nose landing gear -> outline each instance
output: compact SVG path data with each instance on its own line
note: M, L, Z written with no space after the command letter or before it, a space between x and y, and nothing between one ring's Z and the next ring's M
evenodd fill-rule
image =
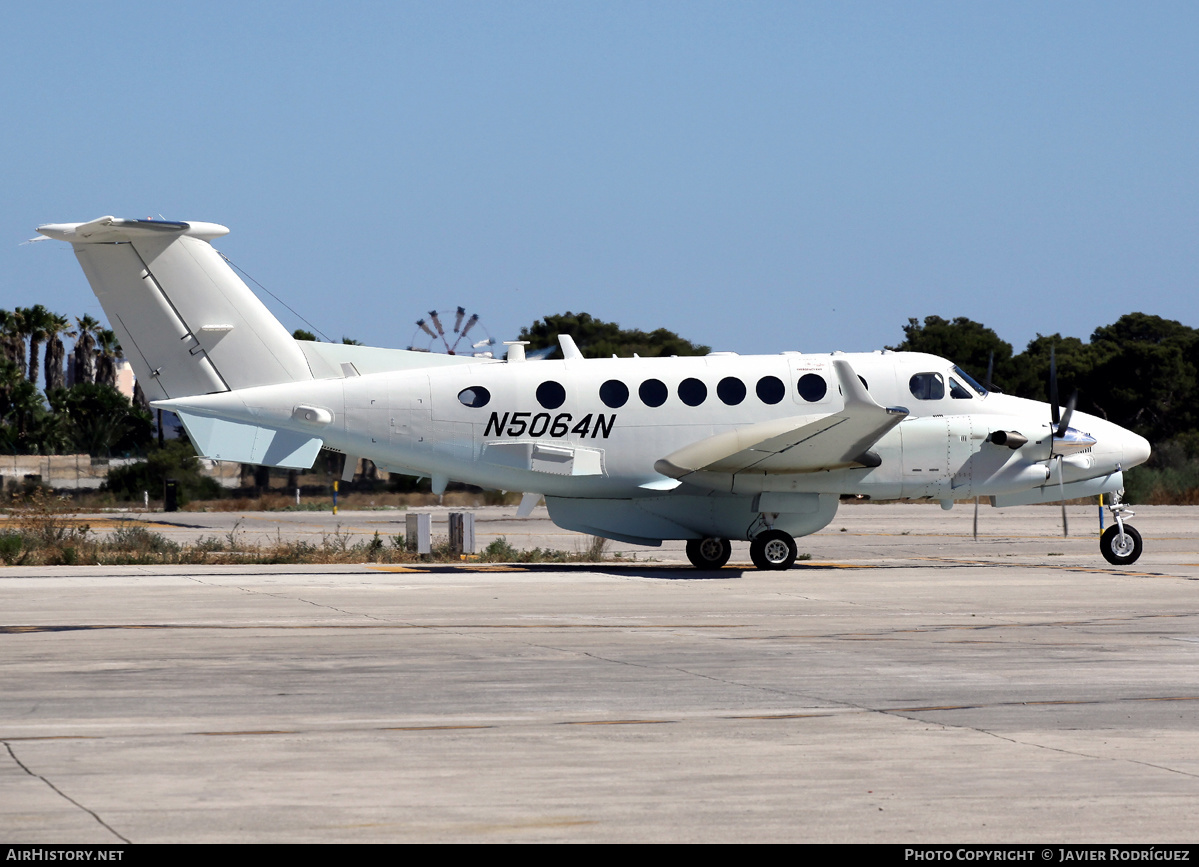
M1101 553L1108 562L1114 565L1131 565L1140 557L1143 547L1141 535L1133 526L1124 524L1125 518L1132 518L1135 513L1125 504L1121 502L1122 491L1113 494L1109 507L1114 523L1102 534L1100 543Z

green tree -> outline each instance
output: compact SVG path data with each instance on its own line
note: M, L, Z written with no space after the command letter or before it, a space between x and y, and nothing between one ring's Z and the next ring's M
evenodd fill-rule
M1163 442L1192 430L1199 424L1197 373L1199 366L1199 331L1175 321L1141 313L1124 315L1113 324L1096 329L1091 338L1095 362L1089 390L1095 403L1095 413L1141 434L1153 442Z
M164 445L150 448L145 461L110 470L104 488L124 500L141 500L143 490L157 498L163 496L166 479L176 479L180 505L194 499L211 499L221 497L221 486L211 477L203 475L193 447L185 437L165 441Z
M41 303L29 308L23 308L20 312L24 320L26 333L29 338L29 352L26 376L30 382L36 385L39 374L40 347L49 338L49 330L52 325L52 315Z
M113 388L117 388L117 375L116 362L122 352L122 348L114 332L110 329L101 328L96 331L97 344L96 349L96 382Z
M20 309L11 311L0 310L0 342L2 346L4 356L18 366L22 376L24 376L26 367L25 340L27 333L24 315Z
M710 351L710 347L693 343L664 328L648 332L635 329L622 329L619 324L596 319L586 313L575 314L569 311L563 314L550 315L521 330L519 339L529 341L528 351L555 347L549 358L562 358L557 339L558 334L566 334L572 337L585 357L631 356L635 354L644 357L705 355Z
M142 452L151 441L153 432L152 418L149 412L132 404L129 399L110 386L93 383L81 383L69 389L54 389L48 395L53 411L63 419L67 439L73 449L95 456L106 457Z
M1098 414L1093 401L1093 373L1095 365L1095 354L1092 346L1075 337L1064 337L1056 333L1049 336L1038 334L1021 354L1014 359L1016 370L1010 389L1012 394L1047 403L1050 399L1050 368L1051 350L1055 360L1059 405L1065 406L1073 392L1078 391L1077 409L1085 412Z
M992 382L1002 391L1014 391L1013 385L1019 372L1013 361L1012 346L1003 340L990 328L964 317L947 320L937 316L926 316L922 322L912 317L903 328L905 338L900 344L886 348L895 351L924 352L947 359L958 365L980 382L984 381L993 357Z
M0 449L7 453L24 454L39 453L40 447L37 437L38 428L46 411L42 396L35 386L26 379L22 367L9 358L0 358Z
M65 351L62 337L74 338L77 334L71 327L71 323L68 318L59 314L51 313L47 323L47 338L44 362L45 388L47 392L64 386L65 382L63 366Z
M95 355L96 335L102 328L101 323L89 314L75 318L78 327L77 338L73 351L73 383L77 384L85 382L94 383L96 379L96 359Z

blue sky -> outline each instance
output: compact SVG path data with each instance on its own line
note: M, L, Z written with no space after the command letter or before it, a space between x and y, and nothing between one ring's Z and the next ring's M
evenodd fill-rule
M3 94L0 308L42 303L68 315L102 314L66 244L19 245L38 224L116 216L209 220L232 228L217 248L326 333L384 346L407 346L424 311L464 305L500 340L546 314L582 310L629 327L666 327L717 349L750 352L868 350L899 342L908 317L967 316L993 328L1019 351L1037 333L1082 336L1125 313L1142 310L1199 327L1199 10L1195 3L187 3L102 4L20 4L6 10L0 45ZM266 298L290 330L303 323Z

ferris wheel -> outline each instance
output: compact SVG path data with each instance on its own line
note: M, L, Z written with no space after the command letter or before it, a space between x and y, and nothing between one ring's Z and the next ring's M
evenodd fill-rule
M452 311L446 309L429 311L426 318L418 319L409 350L444 353L451 355L468 354L477 357L493 357L492 347L497 343L482 324L477 313L468 315L465 307L459 306ZM446 322L453 317L453 327L447 329Z

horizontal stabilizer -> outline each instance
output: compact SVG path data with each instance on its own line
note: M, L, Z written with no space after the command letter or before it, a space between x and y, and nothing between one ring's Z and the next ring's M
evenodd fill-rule
M461 356L388 348L369 347L360 345L296 340L296 344L304 355L315 378L331 378L343 376L344 364L351 364L360 375L476 363L481 360L470 356Z
M312 466L323 443L322 438L302 433L225 420L183 411L175 410L183 423L191 440L200 454L208 458L250 464L298 469L307 469Z
M868 449L909 414L901 407L884 408L872 399L846 360L833 361L844 400L844 407L840 412L818 417L806 416L770 421L720 434L686 446L654 464L657 471L673 478L680 478L694 472L733 474L748 471L772 474L812 472L853 466L872 467L879 465L879 458Z

